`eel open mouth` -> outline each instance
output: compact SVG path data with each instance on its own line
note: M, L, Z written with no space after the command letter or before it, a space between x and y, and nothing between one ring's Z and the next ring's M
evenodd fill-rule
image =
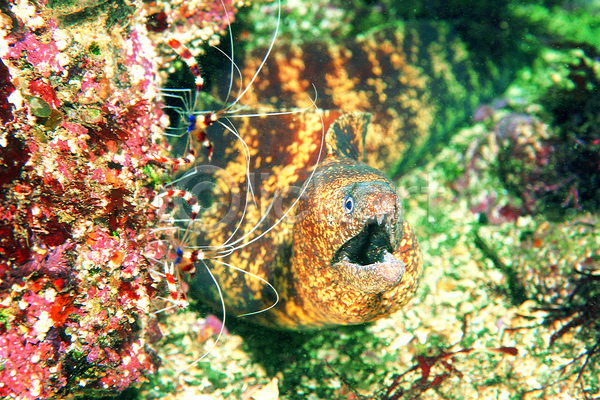
M399 284L405 271L405 265L403 261L397 259L393 254L394 250L390 238L390 227L391 221L387 218L378 217L368 220L361 232L342 245L336 252L332 260L332 266L338 270L342 281L357 290L369 293L379 293L393 288Z

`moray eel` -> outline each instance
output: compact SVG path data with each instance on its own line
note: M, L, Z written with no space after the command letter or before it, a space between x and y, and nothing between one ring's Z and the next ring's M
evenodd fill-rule
M282 119L289 134L281 135L281 127L272 127L265 119L253 120L239 130L249 146L252 166L265 173L246 175L243 152L234 158L230 143L215 147L215 159L221 159L221 168L211 167L214 174L212 200L227 212L214 208L202 214L202 229L196 241L225 252L233 250L228 257L207 259L206 263L219 283L228 315L253 314L246 316L250 321L277 328L294 329L312 329L331 326L366 323L388 315L398 310L412 298L422 272L422 258L417 240L409 224L405 221L400 200L393 182L383 173L363 163L365 136L370 115L365 113L340 114L332 112L325 114L324 123L329 125L321 153L322 133L320 119L309 113L267 119ZM197 265L197 273L190 283L189 295L198 297L220 309L221 304L216 287L206 268ZM205 184L206 178L197 178L187 183L191 192ZM254 180L251 200L245 204L247 179Z
M477 59L450 24L441 21L429 22L395 22L349 38L332 40L328 37L303 40L294 44L284 41L276 42L272 54L278 55L267 59L261 74L261 84L254 87L252 95L244 100L249 107L264 106L266 102L277 109L294 104L300 107L310 105L305 94L310 88L310 82L319 82L319 107L350 112L362 111L372 113L366 149L368 164L383 171L393 179L400 177L447 143L451 134L469 119L477 106L503 93L513 73L510 68L501 68L499 64ZM263 61L267 49L258 47L244 61L244 81L248 82Z

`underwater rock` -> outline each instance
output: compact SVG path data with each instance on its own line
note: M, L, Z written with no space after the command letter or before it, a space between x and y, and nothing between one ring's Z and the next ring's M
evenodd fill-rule
M541 57L535 70L534 82L516 82L505 97L490 105L482 104L474 113L474 120L484 132L470 144L465 160L464 172L451 184L456 190L475 194L472 210L483 214L488 222L497 223L505 217L516 219L518 215L541 214L551 220L564 220L582 211L594 211L598 209L600 192L600 118L597 89L600 82L597 70L597 61L587 56L600 54L592 47L581 44L581 48L571 49L572 42L558 46L562 51L550 50ZM519 199L494 211L496 194L476 194L476 186L472 181L485 173L490 164L497 173L500 185ZM564 69L556 73L558 63Z
M596 58L600 53L592 47L581 45L585 52L580 49L573 50L568 42L564 55L566 69L563 74L552 73L551 77L555 83L544 90L536 100L544 107L537 116L511 112L496 123L494 128L500 148L498 165L501 178L508 189L523 200L523 206L529 214L542 213L552 219L561 219L570 210L584 210L595 211L599 208L600 188L600 98L597 89L600 85L600 75Z
M513 266L518 273L519 279L524 286L530 298L535 300L540 306L549 307L556 310L572 306L577 303L584 303L600 296L600 292L592 286L586 289L579 287L586 278L590 280L589 285L600 275L599 256L599 243L593 232L595 220L590 214L582 214L573 220L558 223L545 221L538 224L534 230L524 232L520 239L520 247L515 252L514 262ZM542 261L534 265L529 261L537 258Z
M500 147L498 158L498 164L500 176L507 188L523 199L523 206L528 213L536 213L542 211L547 207L555 207L556 202L552 200L560 189L571 182L568 177L562 177L558 172L560 167L557 152L557 142L551 128L535 117L522 114L511 113L499 121L495 127L496 137Z
M150 345L156 340L154 315L150 312L161 285L152 277L148 244L158 240L152 231L156 223L156 210L150 205L161 179L161 168L148 166L154 154L166 151L162 134L167 123L157 98L161 80L158 70L164 60L158 56L156 44L146 29L148 9L142 2L104 2L86 5L49 1L32 2L10 1L1 8L0 83L0 200L0 295L2 325L0 333L0 397L27 399L61 398L75 394L102 396L115 394L140 383L157 370L159 362ZM194 18L206 18L204 33L218 34L233 18L234 7L225 19L221 1L212 3L212 10ZM179 6L168 10L174 13L182 11ZM165 7L161 1L152 5Z

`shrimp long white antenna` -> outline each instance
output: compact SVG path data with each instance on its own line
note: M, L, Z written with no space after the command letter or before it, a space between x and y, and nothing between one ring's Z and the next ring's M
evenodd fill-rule
M162 96L181 101L182 107L168 106L187 127L187 131L177 135L170 131L164 135L179 137L189 134L187 147L193 155L195 141L198 140L209 152L209 162L212 155L212 146L206 133L207 128L216 122L233 135L242 147L240 151L245 157L246 178L245 197L242 210L238 209L240 202L236 202L236 216L241 215L234 228L220 240L221 244L208 246L188 246L184 244L201 231L194 231L193 225L201 211L197 198L190 192L180 189L176 186L200 172L199 166L163 186L166 191L159 197L180 197L191 207L191 215L185 219L174 219L173 216L181 211L178 207L168 222L187 222L187 227L179 226L173 227L178 236L182 233L181 246L176 249L177 257L175 261L165 265L165 277L171 293L171 299L164 299L174 304L169 309L187 305L183 292L175 286L179 277L179 271L195 271L195 264L202 263L216 287L223 317L221 326L215 341L200 357L184 368L176 372L178 376L207 357L219 342L225 330L226 310L223 292L206 259L258 280L269 287L275 295L273 303L260 310L240 315L247 316L266 312L280 303L280 296L275 287L264 278L223 261L222 258L257 241L269 233L283 221L297 205L314 176L324 154L325 130L323 114L316 104L317 92L314 85L315 94L314 99L309 95L310 105L303 109L262 113L257 112L243 113L245 106L241 103L258 78L274 48L279 31L281 16L281 0L278 0L277 24L266 53L251 79L244 86L242 72L235 62L232 30L228 22L231 56L218 47L212 46L228 59L231 67L229 85L225 102L214 108L219 111L195 111L204 82L199 66L189 50L182 44L174 39L169 40L169 44L187 64L195 79L195 92L191 89L166 89L162 91ZM272 211L281 193L276 188L272 199L266 211L250 229L242 234L240 230L250 214L247 210L251 202L259 209L251 176L251 151L248 145L231 120L232 118L285 115L304 112L312 107L316 107L321 123L321 135L320 146L315 163L300 193L283 215L264 231L258 230L266 226L265 222ZM239 89L235 88L235 100L232 95L235 74L239 75ZM221 1L229 23L229 17L224 1Z
M246 87L238 97L229 107L233 107L246 93L251 87L253 83L256 79L266 62L273 48L279 31L281 15L281 0L278 0L278 9L277 22L273 36L270 42L270 44L266 54L263 58L261 63L255 72L252 78L249 83Z
M248 197L249 192L256 207L257 205L256 199L250 177L250 161L251 159L250 150L247 144L239 134L239 133L232 123L230 127L220 121L220 124L233 134L241 143L244 149L246 156L245 158L246 162L246 176L247 188L246 186L247 194L245 197L245 202L243 211L241 217L236 225L236 227L230 236L230 238L226 240L224 244L225 246L231 238L235 235L240 228L244 220L249 200Z
M244 223L247 207L250 200L257 206L255 194L255 190L252 185L250 177L250 171L251 155L250 150L247 144L228 117L224 119L229 123L218 122L228 131L236 137L243 147L246 163L246 195L242 213L234 230L230 233L229 237L222 245L225 250L222 254L230 254L235 250L229 243ZM179 178L164 185L167 191L158 196L165 196L170 197L174 196L182 198L192 207L192 213L189 219L172 219L171 222L189 222L183 237L186 238L199 211L199 206L195 198L191 198L191 194L182 190L168 189L169 187L194 176L198 172L197 168L191 171ZM265 214L257 224L238 241L243 240L259 228L271 209L276 198L275 196ZM281 112L272 114L282 115L305 111L313 107L318 108L315 104L317 97L316 94L314 99L310 98L311 105L301 110ZM322 155L322 151L324 142L324 134L322 133L320 150L315 168L317 167ZM298 198L281 219L282 221L291 210L298 200ZM322 124L322 130L324 133L322 113L319 110L319 114ZM273 225L266 233L275 227L280 221ZM310 180L314 173L314 169L309 178ZM255 116L263 115L265 114L255 114Z
M247 232L240 238L232 243L229 243L233 238L241 226L244 220L246 212L246 208L248 203L248 192L252 197L254 203L258 208L251 183L250 174L250 151L245 141L241 137L232 123L226 118L232 126L228 126L221 122L219 123L237 137L244 147L245 151L248 156L246 158L246 176L247 188L246 203L242 215L237 224L234 230L223 244L228 249L219 255L223 257L230 254L237 249L235 245L249 236L260 227L268 215L274 204L276 199L276 192L268 208L265 213L257 223ZM317 109L321 120L322 130L320 151L314 168L309 178L310 182L321 159L324 142L324 123L321 111L316 105L317 95L316 87L313 86L315 93L315 99L309 98L311 105L299 111L300 112L305 111L313 107ZM306 189L304 187L299 197L294 202L284 215L271 227L259 237L252 241L258 240L281 222L289 213L296 204ZM270 113L267 115L285 115L291 113L290 112ZM255 114L251 116L259 116L265 114Z
M322 157L325 139L325 133L324 120L322 112L316 105L315 102L317 97L316 95L314 100L311 99L312 104L316 109L321 120L321 140L320 147L316 163L309 176L302 188L299 195L292 204L280 218L271 226L259 235L244 243L238 246L239 243L247 239L258 227L264 221L265 217L264 215L252 229L241 237L229 244L229 246L232 246L230 250L235 251L245 247L259 240L267 234L283 221L287 216L295 207L307 189L309 181L311 181L315 174ZM273 203L275 200L275 196L272 201ZM316 93L316 87L313 86Z
M199 213L200 207L197 200L192 193L179 189L166 189L184 179L192 177L197 171L196 169L185 174L180 178L165 185L166 191L156 197L178 197L182 198L192 207L188 225L183 236L182 242L184 242L190 232L192 225ZM221 123L226 129L232 133L243 146L246 162L246 170L247 192L250 193L255 205L257 204L250 178L250 150L246 143L239 134L233 125L229 126L223 123ZM242 216L239 220L233 233L232 236L238 231L242 224L244 219L249 200L248 196L246 196ZM186 220L172 220L172 222L181 222ZM227 241L223 244L226 245Z
M272 290L276 297L276 300L268 307L264 309L260 310L239 315L237 316L240 317L249 316L258 314L266 312L276 306L279 302L279 295L277 291L273 285L263 278L254 274L250 272L234 266L234 265L215 259L214 261L218 263L226 266L235 270L259 280L269 287Z
M230 74L231 78L229 81L229 85L226 98L225 103L227 102L230 96L233 86L233 76L234 66L237 71L240 79L240 88L243 87L242 80L243 82L243 76L240 70L237 65L234 61L234 51L233 34L231 28L231 22L229 18L229 14L227 12L226 6L223 0L221 0L222 7L225 11L225 15L227 20L227 24L229 35L231 57L229 56L219 48L215 46L214 48L224 54L230 61L231 69Z
M198 363L208 356L216 346L219 342L225 328L226 316L226 312L224 300L220 286L217 281L213 274L208 267L204 262L203 263L212 280L216 286L220 300L223 316L222 323L217 337L208 350L200 357L191 363L181 370L177 371L176 375L179 375Z
M279 302L279 294L274 286L265 279L250 272L218 259L229 255L235 251L255 242L260 239L272 230L286 218L299 201L301 197L307 189L308 183L312 180L320 162L323 152L325 136L325 132L324 119L321 111L317 108L319 116L321 120L321 144L316 162L310 174L299 195L285 213L272 225L266 230L249 241L240 245L239 244L254 233L263 223L272 210L279 192L276 190L267 210L257 223L247 232L240 238L230 243L229 242L235 235L239 228L245 216L245 208L240 220L234 231L224 243L220 246L198 246L194 251L184 254L178 250L178 255L187 259L188 262L192 262L201 261L210 275L218 290L224 317L223 321L225 321L225 308L222 293L219 285L207 264L204 261L208 252L215 251L211 259L215 262L240 272L246 275L259 280L269 287L275 295L276 299L271 305L263 309L243 314L239 317L254 315L266 312L276 306ZM209 351L193 363L189 365L186 369L203 359L212 349L216 344L215 342ZM237 132L233 132L243 143L243 141ZM246 199L248 201L249 195L247 192Z
M242 238L242 239L249 236L261 226L268 216L274 205L278 191L276 190L272 199L265 213L260 219ZM233 235L232 233L224 243L226 246L227 251L220 251L216 257L223 257L231 254L236 250L235 245L239 240L236 240L232 245L228 242L234 237L235 231Z

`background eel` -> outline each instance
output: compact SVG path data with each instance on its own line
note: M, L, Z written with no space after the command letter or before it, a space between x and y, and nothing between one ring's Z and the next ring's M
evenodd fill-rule
M251 119L241 130L250 150L252 171L264 171L246 176L244 152L235 151L236 143L215 143L214 165L210 168L213 189L211 193L213 207L202 215L202 231L196 240L197 244L218 246L238 240L243 244L224 261L253 275L247 274L220 263L207 261L222 290L227 312L234 315L257 312L269 308L277 300L273 289L254 276L258 276L273 284L279 295L279 303L272 309L246 317L251 321L277 328L308 329L344 324L358 324L384 317L398 310L412 298L422 272L422 260L419 245L410 226L404 219L401 203L393 182L383 173L362 162L365 154L364 142L370 114L325 112L323 121L327 130L322 148L323 125L317 112ZM199 297L213 305L220 306L217 290L205 268L199 268L191 283L190 295ZM195 192L206 186L207 175L199 172L186 183L186 189ZM245 205L247 177L252 181L256 202ZM306 189L290 214L285 214L301 192L304 184ZM256 236L268 230L283 215L283 220L257 241ZM266 212L268 217L254 230L256 224ZM235 231L245 209L244 223ZM281 126L288 127L288 133L282 134ZM199 193L202 202L208 198Z

